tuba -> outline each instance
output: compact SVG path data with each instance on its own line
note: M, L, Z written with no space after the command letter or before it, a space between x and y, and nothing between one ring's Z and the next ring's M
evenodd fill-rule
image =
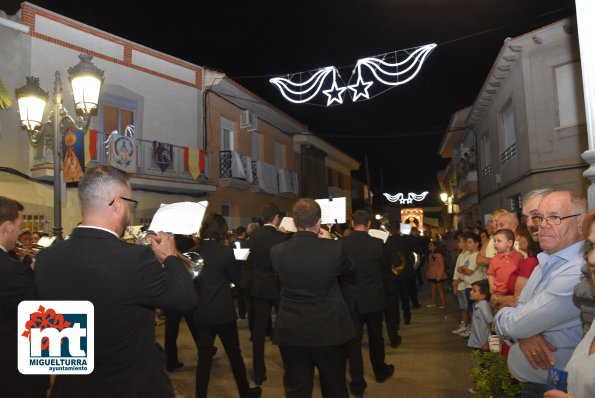
M400 263L399 265L395 264L392 264L391 269L392 273L397 276L401 273L402 273L406 266L406 260L402 252L398 252L399 260L400 258Z
M182 253L178 251L177 255L184 265L194 281L200 274L204 266L204 260L197 252L192 252ZM135 234L131 228L127 227L126 230L128 233L136 238L136 244L151 247L151 238L157 235L155 232L148 230Z

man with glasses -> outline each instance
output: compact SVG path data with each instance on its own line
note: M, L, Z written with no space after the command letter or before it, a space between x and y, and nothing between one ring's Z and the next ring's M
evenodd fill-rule
M51 393L51 397L174 397L173 387L165 371L165 358L155 345L154 309L158 307L168 310L187 311L196 306L197 300L191 278L178 256L173 236L160 232L151 241L152 248L127 243L118 239L123 233L138 202L130 198L132 193L127 174L111 166L99 166L88 171L79 183L78 187L83 223L74 229L69 239L40 252L37 258L35 281L40 300L88 300L94 305L95 323L95 369L90 375L57 375Z
M522 220L526 225L532 236L535 241L538 241L538 237L539 225L533 223L531 217L538 215L538 207L541 200L544 196L552 192L554 190L551 188L539 188L533 190L529 192L523 197L522 214Z
M539 266L535 268L521 294L516 307L506 307L500 310L495 318L496 331L512 343L508 358L508 365L513 376L523 382L522 398L542 397L546 389L548 367L553 366L563 369L582 337L582 329L578 309L573 303L573 289L580 282L581 268L585 263L583 256L583 241L582 224L586 210L586 200L581 194L567 191L555 191L543 196L538 207L538 212L531 217L532 223L539 226L539 242L544 252L538 254Z

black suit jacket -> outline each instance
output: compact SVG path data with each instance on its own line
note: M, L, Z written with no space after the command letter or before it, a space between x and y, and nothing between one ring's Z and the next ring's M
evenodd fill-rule
M354 288L344 287L343 291L347 302L351 310L361 314L367 314L382 311L386 306L383 278L383 267L386 267L387 262L384 256L383 240L377 238L371 237L367 232L354 230L350 235L340 240L342 244L344 252L355 266L356 270L356 282Z
M288 235L278 231L271 225L266 225L253 231L248 241L248 246L250 249L249 261L254 262L254 276L251 293L254 298L273 300L279 300L280 288L279 283L279 279L274 269L272 268L270 251L273 246L289 239Z
M52 397L173 397L173 390L164 369L165 362L163 353L155 345L154 312L155 307L185 312L196 306L197 300L191 278L179 259L174 256L167 257L163 267L159 262L150 248L123 242L111 233L99 229L78 227L74 230L69 239L40 252L37 258L35 280L40 300L87 300L93 303L95 314L95 370L88 376L57 376L52 391Z
M278 244L270 250L274 269L278 272L282 286L279 312L276 318L272 343L280 345L311 347L329 346L342 344L355 336L355 329L349 312L338 285L338 277L342 276L346 282L353 282L355 275L355 267L346 257L342 256L340 242L327 239L320 239L313 232L299 231L289 241Z
M233 301L230 283L237 284L240 276L239 272L232 248L221 244L214 240L202 240L198 252L204 260L204 266L199 276L194 280L199 304L195 310L194 317L196 324L203 325L215 325L227 323L236 319L236 313Z
M20 302L26 300L36 300L33 272L30 267L21 263L0 249L0 380L1 396L12 397L29 397L43 394L49 387L49 376L23 375L18 371L17 356L17 335L18 331L17 320L17 308ZM24 325L19 326L24 330Z
M251 289L252 287L254 276L254 264L253 259L249 256L247 260L237 260L237 264L240 270L240 280L237 288L244 289ZM249 248L249 243L247 239L238 239L233 243L240 242L240 248Z

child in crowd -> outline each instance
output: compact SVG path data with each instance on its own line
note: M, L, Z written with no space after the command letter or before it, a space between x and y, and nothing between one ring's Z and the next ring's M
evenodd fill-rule
M466 310L468 313L468 318L471 318L473 310L473 303L470 296L473 283L485 279L484 267L478 265L477 258L481 245L481 240L480 236L474 233L465 234L466 242L466 246L467 250L470 254L469 255L460 267L459 272L463 277L463 281L465 285L465 293L468 304ZM460 332L460 336L465 338L469 337L471 330L469 326L464 331Z
M445 308L445 292L443 283L447 278L445 271L444 257L437 251L438 249L436 243L430 241L429 247L430 253L428 261L428 267L426 277L431 284L431 302L426 307L436 307L436 293L438 292L441 304L439 308Z
M451 331L454 334L458 334L466 330L470 323L470 319L468 311L468 301L465 292L465 283L463 280L463 275L458 271L463 263L468 257L470 253L467 250L465 237L462 233L457 236L457 247L460 252L457 258L453 274L452 286L454 295L458 300L459 308L461 311L461 320L457 328Z
M487 280L480 280L472 283L472 287L470 295L471 298L474 302L471 329L467 346L476 349L480 349L484 351L489 351L490 323L493 322L493 312L489 303L490 295L489 285Z
M510 275L517 270L520 264L524 260L524 256L513 248L515 237L512 231L508 229L499 229L494 235L494 247L497 254L490 260L490 264L487 272L490 290L491 295L507 295L507 286Z

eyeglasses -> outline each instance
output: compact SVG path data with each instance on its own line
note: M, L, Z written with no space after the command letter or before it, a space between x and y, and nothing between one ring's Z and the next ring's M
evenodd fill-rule
M125 201L128 202L131 212L134 212L139 202L137 200L131 199L124 197L119 196L120 199ZM114 203L116 198L114 198L108 205L108 206L112 206Z
M548 225L560 225L562 221L569 218L579 216L583 214L574 214L572 215L562 217L554 215L545 217L539 215L533 216L530 217L534 225L541 225L541 223L545 220Z

